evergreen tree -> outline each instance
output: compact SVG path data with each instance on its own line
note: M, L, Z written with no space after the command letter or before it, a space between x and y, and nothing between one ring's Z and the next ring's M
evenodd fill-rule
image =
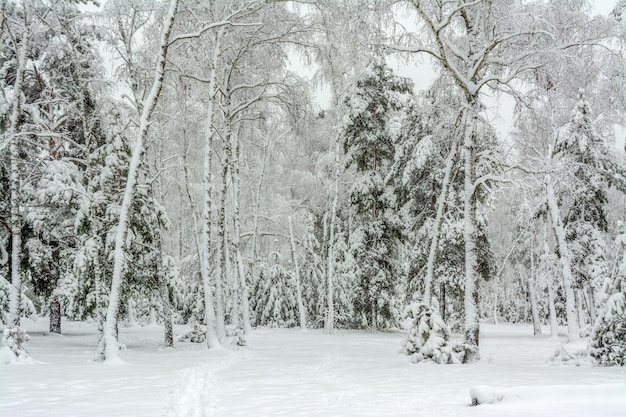
M399 128L395 118L411 99L412 85L408 79L395 76L383 61L379 60L373 63L356 85L355 91L346 100L347 115L343 130L344 148L348 167L353 165L357 174L350 193L351 205L355 215L354 220L355 229L350 232L350 251L357 265L356 278L355 313L366 317L369 328L395 327L399 318L397 306L399 296L400 270L397 259L398 246L402 240L402 229L400 219L396 213L392 191L388 178L389 169L394 157L394 139Z
M623 254L618 273L615 278L610 289L611 295L601 310L599 316L594 324L589 347L590 355L602 366L622 366L626 365L626 226L621 222L618 226L621 228L620 233L615 241Z
M606 209L608 201L608 188L615 185L622 190L626 189L626 171L616 159L615 152L610 150L606 141L599 133L593 121L591 110L583 89L578 91L578 100L572 113L571 120L558 137L555 148L555 155L559 160L562 167L560 179L566 181L569 186L558 194L559 206L564 207L565 238L570 252L572 273L574 278L572 284L575 289L589 289L590 300L593 304L593 293L609 276L608 256L605 236L608 231L608 225ZM595 312L591 311L592 318Z
M295 293L293 286L294 281L290 274L280 263L281 256L274 251L270 256L272 264L270 266L262 265L258 267L259 275L252 291L252 300L251 307L255 314L255 321L257 326L281 327L292 327L297 326L298 322L297 313L297 305Z
M417 302L411 303L405 310L405 318L404 327L409 332L403 344L401 352L410 356L413 363L425 361L429 361L441 364L447 364L452 363L457 364L461 363L461 355L462 349L458 349L456 345L449 340L451 335L448 327L439 314L439 306L437 300L433 299L430 305Z

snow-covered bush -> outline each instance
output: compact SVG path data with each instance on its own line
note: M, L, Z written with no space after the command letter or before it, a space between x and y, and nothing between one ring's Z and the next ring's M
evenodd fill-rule
M595 360L589 355L588 344L582 340L578 342L565 344L562 343L555 351L548 361L548 365L562 365L585 366L595 366L596 364Z
M626 298L624 293L620 292L612 295L608 300L604 312L596 321L593 331L589 350L592 357L602 366L622 366L626 365Z
M3 333L2 343L4 346L2 349L0 357L2 364L29 363L34 363L34 361L24 347L21 345L31 339L25 330L19 327L6 328Z
M181 336L179 339L180 342L203 343L206 341L206 329L198 323L194 321L193 325L193 329L189 332Z
M410 356L413 363L425 361L435 362L440 364L461 363L462 355L462 350L459 345L450 340L450 330L440 316L438 302L434 298L430 305L418 302L413 302L406 308L404 325L408 333L407 337L403 344L402 353Z
M626 227L621 221L618 225L621 232L616 239L617 246L622 248L623 253L619 273L616 277L612 285L611 292L614 292L608 299L605 306L601 311L595 323L593 328L589 350L590 355L602 366L622 366L626 365Z

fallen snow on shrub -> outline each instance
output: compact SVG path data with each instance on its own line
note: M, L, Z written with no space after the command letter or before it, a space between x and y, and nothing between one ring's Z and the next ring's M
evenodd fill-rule
M36 363L31 357L22 344L30 340L30 337L25 330L19 327L6 328L3 332L2 344L4 345L0 351L0 364L32 364Z
M470 388L470 394L472 405L489 404L493 404L499 402L503 400L505 394L501 389L497 389L492 387L482 385L478 385Z

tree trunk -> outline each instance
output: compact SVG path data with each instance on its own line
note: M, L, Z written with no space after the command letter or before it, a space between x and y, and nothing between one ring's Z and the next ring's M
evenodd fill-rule
M446 321L446 290L445 283L441 283L440 286L440 314L444 322Z
M554 338L558 337L558 323L555 302L555 294L552 282L547 283L549 302L549 311L551 331L551 337Z
M571 261L567 245L565 232L560 215L560 210L556 198L552 181L549 176L546 180L547 201L552 221L552 227L555 234L559 251L559 257L561 262L566 300L566 310L569 342L573 342L579 340L580 336L579 331L579 327L576 315L576 306L571 265Z
M584 295L582 290L580 289L575 292L577 303L577 316L580 326L584 326L585 322L585 315L583 305L583 299Z
M541 324L539 320L538 309L535 290L535 270L534 253L531 249L530 257L531 255L531 268L530 273L528 277L528 289L531 307L532 318L533 326L533 334L536 335L541 334Z
M548 225L547 212L543 216L543 240L544 262L546 263L544 266L544 274L548 291L549 313L551 332L551 337L554 338L558 337L558 324L556 312L554 288L553 289L552 277L547 274L548 267L547 263L549 258L550 252L548 241Z
M295 278L296 292L298 307L299 317L299 321L301 329L306 329L306 311L304 307L302 295L302 290L300 280L300 273L298 259L295 242L293 230L292 219L289 215L288 220L292 257L294 266L294 274Z
M162 308L164 332L164 343L166 347L174 347L173 322L173 310L169 295L169 288L166 275L164 270L162 250L161 234L159 230L157 237L160 257L159 255L160 263L158 267L158 281L161 304Z
M233 136L235 156L233 162L233 168L231 173L233 188L233 219L234 227L233 246L235 250L235 257L241 297L241 310L243 323L243 330L245 335L251 334L251 329L249 299L248 289L241 247L240 234L241 236L240 201L240 168L241 164L240 147L240 139L238 134Z
M136 314L135 309L135 300L131 297L129 297L127 301L127 309L128 321L131 326L133 326L137 324Z
M590 319L591 325L593 326L596 320L595 301L594 289L592 285L588 285L587 290L587 301Z
M204 164L203 183L204 187L203 202L201 255L201 274L203 287L205 315L205 322L207 326L207 335L206 339L208 349L221 348L216 315L216 299L218 294L214 297L211 287L210 251L211 245L211 219L213 191L213 179L212 168L213 148L215 129L213 120L216 96L217 68L221 46L221 36L223 31L220 27L218 31L212 57L212 64L210 73L208 103L207 108L206 133L204 151Z
M105 288L101 272L99 260L99 255L96 255L96 258L94 262L94 275L95 297L95 315L97 326L97 331L99 351L97 358L104 359L103 353L104 341L104 326L107 308L105 294Z
M333 196L331 208L329 230L327 268L327 311L325 327L325 331L328 333L333 333L334 329L334 291L333 287L335 262L334 250L335 228L337 206L339 190L340 158L339 156L340 150L338 137L336 138L335 145L335 176L333 186Z
M432 238L430 244L429 254L427 262L426 275L424 283L425 290L422 302L429 305L431 304L433 276L442 224L451 180L452 171L457 158L458 145L458 141L455 137L450 152L447 158L442 188L437 203L437 211L435 221L432 232Z
M227 243L226 238L226 209L230 160L229 156L230 152L230 137L227 133L224 143L225 150L222 163L221 189L220 198L220 205L218 209L217 224L216 266L215 283L215 287L217 335L220 340L224 340L225 336L224 290L224 286L226 274L226 247Z
M465 251L465 285L464 302L465 312L464 341L469 347L464 358L464 363L472 363L479 360L479 336L480 328L478 312L478 268L476 250L476 197L474 186L476 179L476 149L475 136L473 130L475 122L475 103L470 103L467 111L464 136L464 217L465 225L464 229Z
M128 221L134 195L134 188L137 180L137 176L143 150L143 143L147 136L151 116L156 105L162 86L165 71L167 54L170 34L173 26L179 0L171 0L169 11L165 21L160 46L160 52L151 89L142 109L137 137L133 147L124 194L119 214L119 220L115 236L114 265L105 325L102 352L105 361L111 361L119 358L119 350L116 333L119 306L120 302L120 291L123 279L123 272L125 261L125 249Z
M49 331L56 333L61 334L61 303L57 300L53 300L50 304L50 322Z
M9 149L9 168L10 228L12 244L11 259L11 279L9 307L9 326L20 326L22 295L21 264L22 228L20 207L21 203L21 177L19 169L19 148L16 135L21 111L22 90L30 39L30 32L28 28L22 36L19 51L15 51L18 59L13 90L13 101L11 105L11 114L9 120L9 125L5 135Z

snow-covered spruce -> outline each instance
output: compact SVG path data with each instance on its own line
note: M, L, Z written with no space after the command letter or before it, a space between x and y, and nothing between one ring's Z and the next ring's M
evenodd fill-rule
M19 327L6 328L3 333L2 343L4 346L2 349L2 353L0 356L0 363L5 364L11 364L20 363L24 364L35 363L26 349L21 345L31 339L25 330Z
M433 298L430 306L420 302L413 302L405 309L405 320L404 325L408 333L407 337L403 344L402 353L410 356L412 362L415 363L426 361L441 364L460 364L462 357L462 350L459 345L450 340L450 331L440 315L437 301Z

